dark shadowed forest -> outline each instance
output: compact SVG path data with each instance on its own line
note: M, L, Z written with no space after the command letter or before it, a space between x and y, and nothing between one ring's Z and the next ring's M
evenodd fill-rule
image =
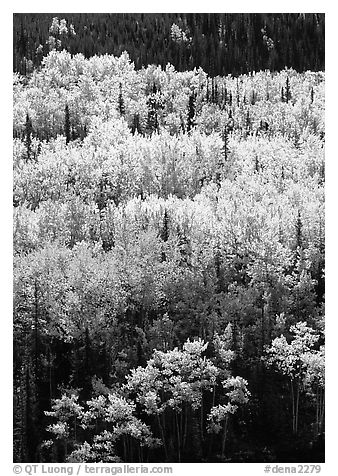
M83 53L86 58L96 55L111 54L118 56L124 51L128 52L137 69L150 64L160 65L163 69L170 62L179 72L200 67L211 76L232 74L237 75L266 69L278 71L290 66L300 72L308 70L319 71L324 69L325 14L260 14L198 13L170 14L78 14L48 14L14 14L14 70L25 74L41 64L41 60L50 50L50 28L53 17L60 17L74 27L65 33L61 31L62 47L72 54ZM173 31L173 24L178 28Z

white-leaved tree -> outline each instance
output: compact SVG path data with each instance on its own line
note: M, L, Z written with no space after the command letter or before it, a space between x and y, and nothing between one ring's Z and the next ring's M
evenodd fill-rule
M160 445L160 441L152 436L151 428L135 416L136 404L116 393L111 392L107 395L100 395L91 399L83 406L78 404L78 396L72 393L69 398L66 394L54 401L51 412L46 412L47 415L58 419L57 423L51 425L46 429L53 434L54 442L58 440L64 444L64 459L69 462L118 462L122 461L118 454L118 448L122 448L121 453L124 461L143 461L143 448L152 448ZM50 446L53 442L49 441L44 444ZM84 442L80 443L79 432ZM72 451L68 452L69 447Z
M221 449L223 459L227 439L229 419L240 407L248 402L250 393L247 387L247 381L239 376L233 377L228 367L234 354L225 349L226 338L217 335L214 346L215 350L213 358L205 356L209 344L200 339L192 341L188 339L181 350L177 348L166 352L155 350L152 357L145 367L133 368L127 376L127 382L117 391L107 389L81 406L78 402L78 397L75 393L65 394L59 399L55 400L51 411L45 414L58 420L57 422L48 426L47 430L53 434L53 440L45 442L45 446L60 446L65 460L69 462L93 462L144 461L144 450L163 446L164 456L167 461L174 458L179 462L191 443L192 433L194 427L200 434L202 441L206 441L208 433L222 433Z
M316 428L319 433L322 431L324 414L324 346L316 350L316 346L321 336L313 329L307 326L307 322L299 322L289 328L292 339L288 339L283 335L274 339L270 347L266 348L266 361L269 366L273 367L282 374L288 378L290 387L290 392L292 407L292 432L297 435L299 423L299 402L301 393L306 391L316 395Z
M240 377L233 377L229 369L229 364L233 356L230 350L226 350L221 343L222 341L218 335L215 344L216 354L214 358L207 358L205 354L209 344L200 339L194 341L186 340L182 350L176 348L167 352L155 350L152 357L145 368L139 367L133 370L127 378L126 388L129 393L133 394L145 413L153 416L157 423L160 433L166 457L169 451L168 428L173 429L175 436L175 446L179 462L188 444L188 437L192 427L191 423L193 419L200 420L199 431L203 442L204 436L205 421L208 421L208 433L219 432L223 427L222 450L222 457L224 453L228 422L230 415L236 412L240 404L247 403L250 394L247 388L247 381Z

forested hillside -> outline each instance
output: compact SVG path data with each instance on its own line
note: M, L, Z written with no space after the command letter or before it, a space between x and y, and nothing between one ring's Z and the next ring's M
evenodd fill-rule
M201 67L178 71L172 64L136 67L127 51L118 56L74 54L55 48L27 75L14 74L14 460L20 462L160 462L261 462L266 461L321 462L324 454L324 73L281 68L280 72L264 71L210 77ZM70 31L70 24L53 20L55 42L64 26Z
M262 13L248 14L211 13L205 14L192 13L142 14L94 14L90 13L60 14L38 14L14 14L14 70L23 74L40 65L42 57L55 45L50 43L50 35L54 36L55 28L51 27L53 16L65 19L70 28L61 30L57 38L71 54L82 53L88 58L96 54L113 54L119 56L124 50L128 52L137 69L152 63L165 67L169 61L179 71L201 67L210 75L240 74L267 69L279 71L285 67L293 67L299 72L309 70L324 70L325 14L294 14L283 13L277 14Z

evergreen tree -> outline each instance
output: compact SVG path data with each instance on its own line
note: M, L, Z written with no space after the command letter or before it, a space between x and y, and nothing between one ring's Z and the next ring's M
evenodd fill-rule
M230 90L229 97L229 105L231 108L232 104L232 93Z
M158 115L158 105L156 97L153 94L148 98L147 102L148 110L147 127L150 132L155 132L159 130Z
M133 121L131 129L131 130L134 135L137 131L139 134L143 132L142 131L140 121L140 117L138 113L133 115Z
M222 87L223 95L223 101L224 105L226 105L228 100L228 94L226 86L224 89Z
M169 219L167 209L165 209L163 219L163 224L160 235L162 241L165 243L168 241L169 237L169 226L168 228L169 223ZM165 261L166 261L166 254L164 250L162 252L162 262Z
M64 127L66 139L66 144L68 144L71 140L71 129L70 118L69 107L67 103L65 106L65 120Z
M228 157L229 151L228 146L229 138L228 129L227 125L226 125L223 130L223 136L222 134L223 142L223 151L224 161L226 164Z
M260 167L258 156L256 153L255 158L255 169L256 173L259 173Z
M25 129L25 137L26 155L26 159L29 160L31 159L31 155L32 131L32 125L31 120L27 112L26 116Z
M217 104L218 104L219 100L218 88L217 79L215 78L214 95L214 103Z
M249 109L248 108L246 115L246 135L248 136L251 130L251 121Z
M215 103L215 79L216 78L212 77L212 85L211 98L211 102L214 103Z
M187 128L187 132L192 131L190 130L194 127L195 123L194 118L195 120L195 95L193 94L192 93L189 97L188 113Z
M287 103L291 100L291 96L290 83L288 75L286 79L285 95L285 99Z
M302 222L301 214L300 210L298 210L296 224L296 245L297 249L301 249L303 245L302 232L303 225Z
M120 81L119 86L119 90L118 105L118 109L122 117L123 116L125 115L125 107L124 103L122 87L122 83Z

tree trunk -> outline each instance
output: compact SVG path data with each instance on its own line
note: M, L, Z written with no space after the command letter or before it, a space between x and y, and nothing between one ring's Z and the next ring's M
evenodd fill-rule
M177 449L178 461L180 464L181 460L181 455L180 440L180 436L178 420L177 414L175 411L176 432L177 430Z
M299 403L300 391L298 379L295 379L291 378L290 381L291 396L292 404L292 430L295 436L298 432L298 423L299 407Z
M157 414L157 419L158 423L162 438L165 455L166 461L168 460L168 453L166 441L164 430L160 419L159 414Z
M227 430L229 417L228 414L225 419L223 433L222 439L221 456L223 460L225 457L225 447L227 434Z
M200 427L201 439L202 444L204 440L203 423L203 397L201 402L200 419Z
M294 394L293 379L290 379L291 398L292 404L292 431L294 435L295 433L295 401Z
M296 407L295 405L296 411L296 423L295 432L297 435L298 431L298 426L299 408L299 401L300 391L298 382L297 381L296 396Z
M188 409L186 403L185 405L185 418L184 429L183 446L183 450L186 446L187 431L188 425Z

